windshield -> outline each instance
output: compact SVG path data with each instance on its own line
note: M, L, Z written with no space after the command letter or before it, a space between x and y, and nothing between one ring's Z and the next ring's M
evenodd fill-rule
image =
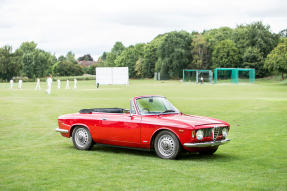
M155 114L160 114L175 113L179 113L179 112L166 98L162 97L145 97L137 99L136 98L136 102L140 113L144 115Z

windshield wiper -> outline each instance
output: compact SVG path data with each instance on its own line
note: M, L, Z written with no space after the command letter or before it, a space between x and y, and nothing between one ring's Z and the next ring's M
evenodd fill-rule
M175 110L166 110L164 111L159 113L158 115L160 115L166 113L175 112Z

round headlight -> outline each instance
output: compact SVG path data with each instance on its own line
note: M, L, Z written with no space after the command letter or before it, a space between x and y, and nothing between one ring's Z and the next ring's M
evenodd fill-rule
M222 131L222 135L225 139L227 137L228 133L228 129L227 128L223 128Z
M196 135L197 140L202 140L203 138L203 130L197 130Z

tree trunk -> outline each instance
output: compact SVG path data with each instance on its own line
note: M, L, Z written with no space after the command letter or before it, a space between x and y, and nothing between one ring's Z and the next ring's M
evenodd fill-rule
M281 79L284 80L284 73L282 71L282 74Z

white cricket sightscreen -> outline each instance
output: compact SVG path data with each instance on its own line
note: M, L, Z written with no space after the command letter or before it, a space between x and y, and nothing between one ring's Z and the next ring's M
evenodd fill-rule
M129 80L128 67L97 67L96 70L96 83L99 83L100 85L105 84L129 84Z

